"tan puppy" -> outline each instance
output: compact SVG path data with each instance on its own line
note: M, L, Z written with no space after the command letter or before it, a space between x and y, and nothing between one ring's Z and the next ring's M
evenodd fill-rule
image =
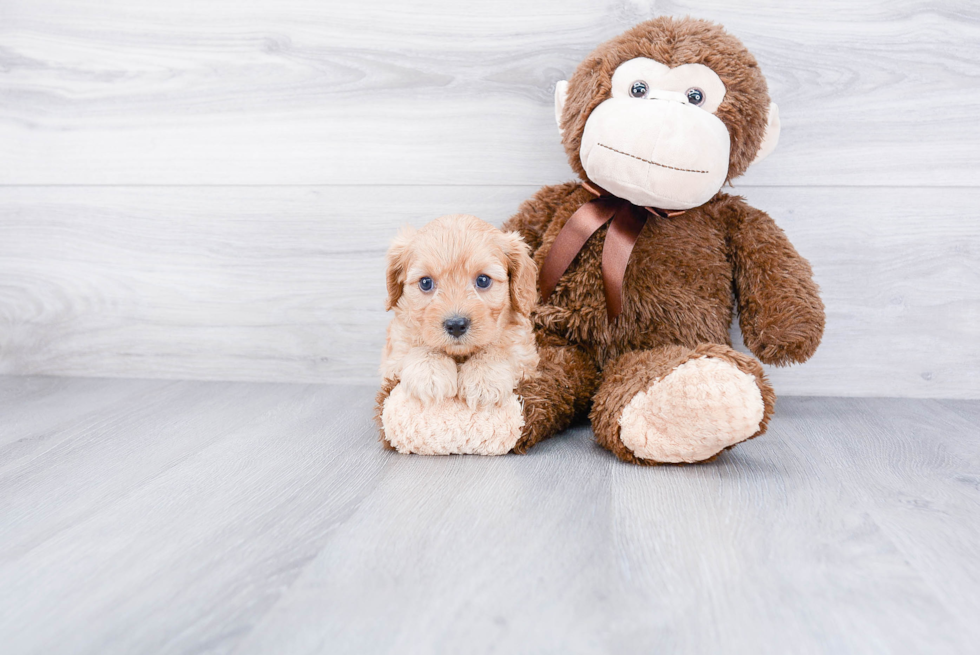
M385 379L396 380L414 397L427 404L457 396L472 408L499 404L512 394L519 380L532 374L539 362L529 315L536 301L536 269L527 245L516 232L506 233L471 215L450 215L436 219L418 231L407 227L394 241L387 255L387 309L395 309L382 359L381 374Z

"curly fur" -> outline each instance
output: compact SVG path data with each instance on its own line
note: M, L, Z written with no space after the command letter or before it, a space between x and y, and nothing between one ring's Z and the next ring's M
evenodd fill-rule
M517 233L505 233L473 216L453 215L438 218L420 230L406 229L392 243L387 260L388 309L394 309L380 368L384 382L377 398L376 418L385 447L424 454L467 453L498 454L513 447L521 435L524 421L520 402L514 392L519 379L533 378L538 359L530 315L536 301L536 270L525 243ZM451 335L445 323L450 318L464 318L469 325L461 334ZM489 286L477 288L475 282L480 275L490 278ZM418 284L421 277L430 278L431 288L423 291Z

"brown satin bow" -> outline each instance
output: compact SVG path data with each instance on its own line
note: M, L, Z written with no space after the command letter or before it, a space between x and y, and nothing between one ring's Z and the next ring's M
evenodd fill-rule
M562 276L588 240L601 226L612 220L607 232L602 253L602 274L608 318L612 321L622 312L623 299L622 290L625 273L632 250L647 219L648 212L665 219L680 215L685 211L668 211L650 207L639 207L624 199L618 198L590 182L586 182L582 185L597 197L578 208L561 229L545 259L540 272L539 281L542 300L547 300Z

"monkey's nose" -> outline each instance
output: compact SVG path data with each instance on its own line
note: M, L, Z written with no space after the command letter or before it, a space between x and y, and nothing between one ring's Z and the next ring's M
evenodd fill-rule
M457 316L444 320L444 328L447 333L456 338L460 337L466 333L470 325L470 319L465 317Z
M684 93L670 91L659 89L652 89L648 92L647 99L655 100L667 100L680 103L681 104L689 104L689 101L687 97Z

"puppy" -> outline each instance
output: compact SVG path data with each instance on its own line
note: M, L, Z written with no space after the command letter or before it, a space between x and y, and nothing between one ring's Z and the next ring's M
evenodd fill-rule
M511 394L520 380L533 374L539 362L529 315L536 301L536 267L529 254L529 248L516 232L506 233L471 215L450 215L436 219L418 231L406 227L393 242L387 255L387 309L396 312L389 326L380 371L384 378L398 381L413 396L427 404L458 396L472 409L499 404Z

